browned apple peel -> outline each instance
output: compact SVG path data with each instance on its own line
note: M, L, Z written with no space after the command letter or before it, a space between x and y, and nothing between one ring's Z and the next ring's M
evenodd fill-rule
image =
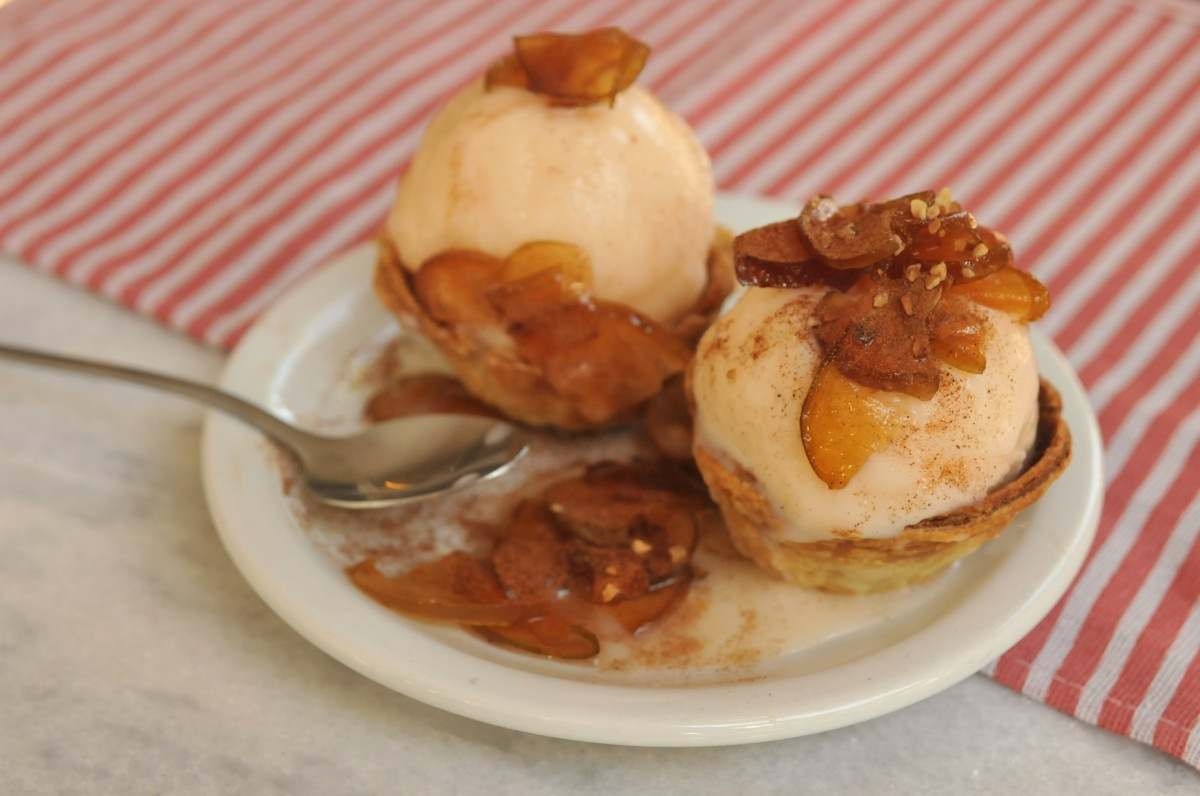
M633 83L641 72L649 55L649 47L618 28L608 27L577 34L543 33L514 37L514 53L498 60L485 73L485 87L506 86L523 89L549 97L555 104L573 106L586 105L606 101L612 104L619 93Z

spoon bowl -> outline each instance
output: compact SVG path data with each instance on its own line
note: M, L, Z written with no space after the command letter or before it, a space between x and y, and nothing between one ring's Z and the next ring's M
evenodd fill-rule
M316 438L298 454L308 487L317 498L326 503L347 508L377 508L412 501L463 488L504 474L526 451L530 434L516 425L478 416L434 414L399 418L374 425L354 435L341 438Z

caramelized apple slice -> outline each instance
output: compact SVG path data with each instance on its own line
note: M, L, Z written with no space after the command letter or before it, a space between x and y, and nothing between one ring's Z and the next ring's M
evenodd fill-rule
M914 236L906 253L911 258L926 264L946 263L950 274L957 282L980 278L1012 264L1012 249L991 230L978 225L971 214L964 211L938 218L920 228Z
M688 505L685 497L692 488L690 482L640 477L641 468L634 465L602 463L591 467L580 477L560 481L547 488L542 495L557 519L571 532L591 543L612 546L623 546L628 543L630 529L639 519L654 518L671 510L678 504Z
M497 258L472 250L451 250L437 255L425 261L415 274L414 283L416 297L431 317L442 322L461 322L483 323L496 321L496 312L484 294L482 287L494 283L504 264Z
M604 608L632 635L662 616L681 600L688 590L692 577L691 570L684 570L674 579L660 583L652 590L636 598L613 602Z
M735 273L740 284L762 287L794 288L812 285L825 285L847 287L858 277L855 273L831 267L821 261L805 239L798 220L792 219L756 228L737 236L733 243Z
M484 637L496 642L512 646L525 651L558 659L583 659L594 657L599 651L599 643L595 635L585 628L571 623L554 615L545 615L532 618L511 626L483 626L476 628Z
M940 376L935 362L929 358L926 320L940 299L941 288L926 289L923 283L909 283L902 279L877 281L864 278L850 291L842 294L831 290L813 311L819 324L814 330L818 340L842 373L860 384L878 389L903 392L924 401L930 399L938 389Z
M1048 291L1040 281L1026 272L1007 266L981 279L956 284L947 290L950 294L967 298L984 306L1004 312L1017 321L1026 322L1036 320L1044 315L1050 304Z
M372 559L365 560L347 569L347 574L355 585L378 602L390 608L422 618L474 625L507 625L544 611L544 606L508 601L495 576L483 563L463 552L453 552L439 559L417 567L400 577L392 578L381 573Z
M525 501L516 509L506 537L497 545L490 558L499 580L510 597L519 601L547 601L555 599L568 586L571 574L567 545L555 524L552 516L543 502Z
M803 406L801 417L801 432L806 454L815 473L832 489L842 489L872 455L891 443L894 431L890 411L872 396L872 390L862 386L843 375L830 357L818 368Z
M551 512L572 534L592 544L613 547L628 547L632 526L651 509L645 491L634 485L588 483L579 477L552 484L542 495Z
M575 303L578 297L571 287L565 274L556 267L534 271L518 279L514 279L483 287L487 299L497 317L509 325L521 324L545 314L560 305Z
M365 417L374 423L405 416L434 413L498 416L496 411L474 398L456 378L432 372L405 376L380 390L369 401L364 410Z
M635 312L612 304L583 300L533 308L532 295L541 291L547 271L512 284L500 286L491 291L494 299L503 296L497 305L508 319L515 308L530 309L530 313L509 324L508 330L523 358L539 367L543 376L557 394L571 400L581 414L591 422L606 422L623 409L636 406L656 394L666 380L682 371L690 356L690 349L681 340ZM536 280L539 285L520 298L504 289L528 284ZM628 355L631 351L639 352L635 358Z
M589 104L605 100L612 102L618 93L633 83L642 70L649 53L649 47L616 28L609 27L575 35L546 33L515 37L514 44L516 58L527 77L529 90L549 96L559 103L572 105Z
M583 250L572 244L555 241L535 241L523 245L511 253L506 259L500 274L501 279L509 282L519 280L550 269L556 269L561 273L563 281L575 293L584 293L592 285L592 272L589 258Z
M965 308L957 307L952 310L944 305L930 317L929 324L931 351L939 361L964 371L977 374L984 372L986 365L984 346L987 331L986 320Z
M817 196L808 202L800 216L800 224L810 246L830 267L842 269L859 269L893 256L903 250L904 242L892 229L893 208L885 205L857 205L839 206L831 197Z

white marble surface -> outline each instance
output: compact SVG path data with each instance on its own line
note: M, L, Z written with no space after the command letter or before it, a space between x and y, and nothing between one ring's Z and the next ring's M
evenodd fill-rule
M1197 793L1200 780L1194 771L1149 748L1069 719L977 676L930 700L875 721L823 735L749 747L700 750L614 748L546 739L490 727L424 706L369 682L311 647L275 617L243 583L217 541L204 505L198 473L199 411L191 406L133 388L61 376L0 362L0 692L0 793L253 793L257 794L458 793L726 792L751 789L756 793ZM0 340L135 363L209 381L220 372L221 355L9 261L0 261Z

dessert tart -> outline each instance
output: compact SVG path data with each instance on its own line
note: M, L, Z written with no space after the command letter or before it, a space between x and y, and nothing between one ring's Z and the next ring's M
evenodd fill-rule
M739 551L770 573L803 586L848 593L876 592L924 581L1002 532L1019 512L1039 498L1070 461L1070 438L1056 391L1039 379L1026 327L1049 307L1048 291L1034 277L1013 267L1011 250L1004 236L979 224L945 190L841 207L824 195L811 199L798 217L752 230L734 240L736 276L748 289L733 308L704 334L687 374L687 396L694 419L693 452L698 467Z
M682 374L696 341L734 285L729 236L713 226L713 180L708 158L687 125L634 82L649 53L646 46L613 27L576 35L546 33L515 38L514 51L457 94L432 120L400 185L394 207L380 236L375 291L386 306L440 348L468 391L476 398L525 423L569 429L588 429L628 420L671 379Z

